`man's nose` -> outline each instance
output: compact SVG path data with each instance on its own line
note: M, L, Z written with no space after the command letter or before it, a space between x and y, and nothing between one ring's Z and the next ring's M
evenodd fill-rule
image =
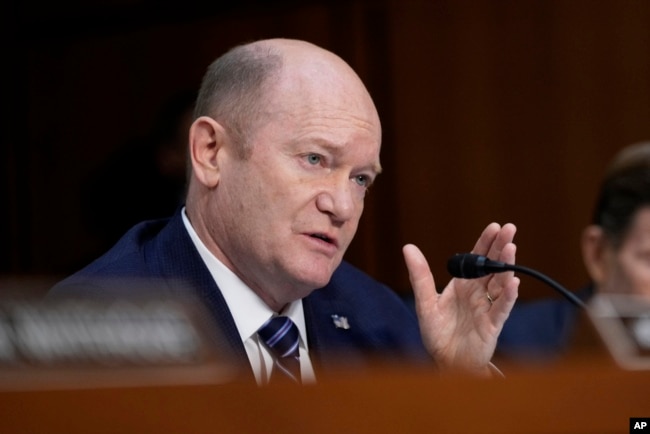
M337 220L341 221L345 221L354 217L358 204L353 190L352 181L348 176L340 179L332 179L325 187L321 193L317 196L316 202L318 209L322 212L327 213Z

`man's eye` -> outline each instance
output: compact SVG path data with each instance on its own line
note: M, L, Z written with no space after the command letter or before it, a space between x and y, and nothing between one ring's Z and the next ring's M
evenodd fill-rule
M355 181L358 185L365 187L368 187L370 183L370 180L368 176L364 175L359 175L354 177Z
M322 159L323 158L319 155L315 154L310 154L306 156L308 163L312 165L316 165L320 163Z

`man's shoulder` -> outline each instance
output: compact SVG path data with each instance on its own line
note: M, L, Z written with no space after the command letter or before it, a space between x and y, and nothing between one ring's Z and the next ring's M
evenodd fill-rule
M50 291L49 295L75 295L79 290L86 294L102 290L121 279L139 279L154 278L150 269L151 254L146 252L147 246L154 242L168 224L170 219L161 219L141 222L134 226L119 239L116 244L102 255L81 269L55 285Z
M580 311L577 307L564 298L548 298L517 303L511 312L499 337L498 346L499 352L516 355L520 354L541 357L555 354L563 350L569 343L574 331L575 326L578 320ZM591 296L591 288L586 288L576 293L581 299L586 300Z
M546 330L559 328L561 329L565 327L566 323L572 323L579 312L578 308L566 299L561 297L556 297L552 298L547 298L537 299L516 303L507 322L521 326L526 324L532 327L538 327L543 324ZM590 285L575 292L576 296L584 301L588 300L593 294L593 287Z
M138 258L144 259L144 250L147 245L155 240L163 229L168 225L170 219L161 219L157 220L145 221L134 226L121 237L113 247L100 257L85 268L81 272L87 272L116 269L116 271L124 268L131 269L138 264Z

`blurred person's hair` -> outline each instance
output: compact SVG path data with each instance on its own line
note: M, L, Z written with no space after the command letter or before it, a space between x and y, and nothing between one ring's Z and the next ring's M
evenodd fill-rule
M646 206L650 206L650 141L633 144L625 148L616 155L608 167L601 185L593 214L592 223L601 227L609 241L615 247L619 247L624 239L631 224L638 210Z

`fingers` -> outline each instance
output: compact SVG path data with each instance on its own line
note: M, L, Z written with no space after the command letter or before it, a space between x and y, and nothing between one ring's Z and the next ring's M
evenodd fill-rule
M409 274L409 278L413 289L417 305L424 304L429 298L437 296L434 279L427 261L420 249L410 243L403 247L403 254Z
M502 227L497 223L491 223L485 228L479 237L471 253L482 255L487 255L490 248L496 239Z
M514 250L506 249L505 256L503 253L506 246L512 244L516 231L515 225L508 223L502 227L496 223L490 223L484 230L477 241L472 252L477 254L486 256L494 260L498 260L506 262L514 262Z
M493 300L488 311L493 324L500 330L507 318L518 296L518 290L520 281L511 270L510 272L498 273L493 275L488 279L486 287L487 292ZM511 240L514 235L514 226L508 229L507 224L504 228L507 232L502 240L495 239L496 247L490 249L498 260L509 263L515 263L516 245L510 241L504 242L509 239ZM500 244L505 242L501 248Z
M491 318L493 323L501 330L501 328L508 317L511 310L518 296L518 289L520 281L518 277L512 276L497 288L490 289L491 284L488 287L488 291L494 300L489 309L488 313ZM498 296L494 295L498 292Z
M516 227L512 224L508 223L502 227L496 223L490 223L485 229L479 238L474 248L473 253L484 255L491 259L509 263L515 263L516 250L516 246L513 242L516 231ZM518 293L519 279L514 276L514 272L509 272L494 274L485 280L486 299L488 293L493 300L489 310L491 316L495 319L497 323L507 316L517 297Z

